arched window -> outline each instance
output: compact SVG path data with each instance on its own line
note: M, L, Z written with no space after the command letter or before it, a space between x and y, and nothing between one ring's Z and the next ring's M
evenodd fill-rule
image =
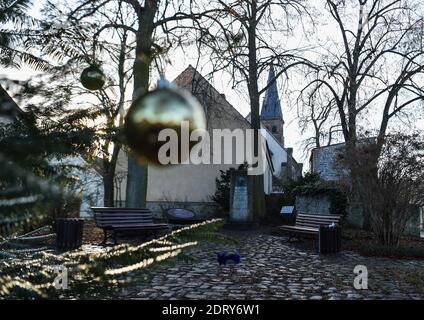
M277 127L276 126L272 126L272 130L271 128L272 133L276 133L277 131Z

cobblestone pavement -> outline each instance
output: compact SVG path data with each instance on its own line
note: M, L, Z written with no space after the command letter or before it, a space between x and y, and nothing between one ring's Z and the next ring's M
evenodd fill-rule
M291 243L287 243L284 237L238 232L231 235L239 240L239 244L205 243L190 250L190 255L198 259L194 262L179 262L172 266L162 266L150 271L153 277L146 281L135 281L135 285L122 292L122 298L127 299L245 299L310 299L315 300L332 299L423 299L424 295L406 283L401 283L384 271L388 268L424 268L424 261L398 260L363 257L355 253L345 251L333 256L320 256L313 250ZM242 264L238 265L232 270L230 266L218 267L215 252L224 251L230 252L239 250L243 258ZM353 270L356 265L366 265L369 275L368 290L354 290L353 283L355 276Z

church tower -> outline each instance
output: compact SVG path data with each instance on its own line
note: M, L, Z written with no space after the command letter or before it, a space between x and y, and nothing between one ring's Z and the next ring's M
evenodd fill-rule
M268 81L267 83L269 86L266 91L262 106L261 113L260 117L263 124L273 135L281 144L284 148L284 122L281 109L280 100L278 95L277 82L272 80L276 79L275 78L275 73L274 68L275 67L271 66L268 77ZM269 84L272 82L271 86Z

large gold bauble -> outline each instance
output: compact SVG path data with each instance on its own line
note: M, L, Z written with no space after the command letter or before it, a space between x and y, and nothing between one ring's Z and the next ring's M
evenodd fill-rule
M166 129L174 129L178 136L178 141L181 141L181 124L184 120L189 122L189 133L197 129L206 129L206 122L203 108L196 98L186 91L167 87L157 89L149 92L133 102L125 118L124 132L128 144L141 163L149 163L162 165L158 158L159 150L167 141L158 141L158 137L161 130ZM189 158L189 151L186 155L181 153L181 148L179 145L179 163L183 162ZM195 144L190 142L188 150Z

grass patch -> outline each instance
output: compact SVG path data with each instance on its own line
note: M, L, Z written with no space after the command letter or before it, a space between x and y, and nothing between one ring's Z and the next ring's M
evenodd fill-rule
M405 287L404 289L410 292L412 288L415 293L424 294L424 269L412 268L403 267L401 268L387 268L384 270L386 275L391 276L389 277L397 282L402 286Z
M381 245L373 244L368 244L360 247L359 250L360 254L364 256L375 256L392 258L405 259L424 259L424 245L406 245L402 244L396 247L389 247Z
M424 259L424 240L417 237L409 236L402 236L399 246L395 247L390 247L379 244L372 233L358 229L344 228L342 231L342 246L343 250L355 251L364 256L373 257L383 257L401 259Z

